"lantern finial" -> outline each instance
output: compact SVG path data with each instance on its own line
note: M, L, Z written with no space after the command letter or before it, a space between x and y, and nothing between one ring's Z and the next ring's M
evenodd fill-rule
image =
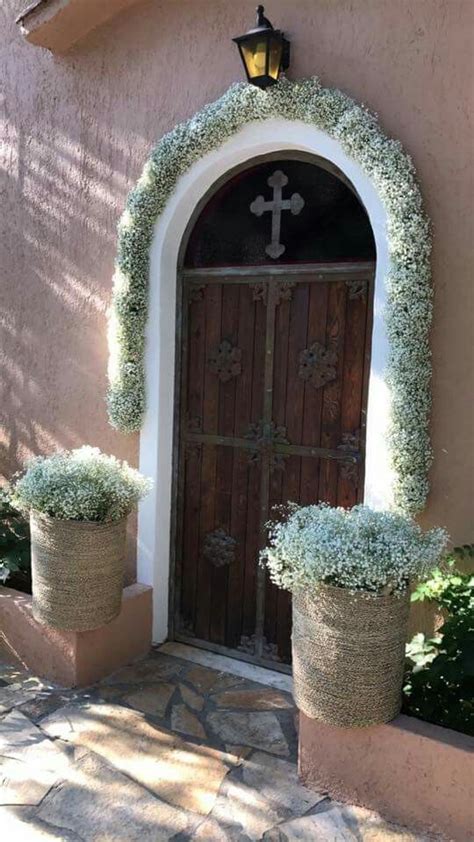
M264 5L258 5L256 9L256 27L260 29L273 29L271 22L264 15Z

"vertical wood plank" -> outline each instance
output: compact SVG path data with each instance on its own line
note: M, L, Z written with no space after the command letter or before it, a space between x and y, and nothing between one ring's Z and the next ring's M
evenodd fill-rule
M185 445L181 441L180 450L181 469L184 475L181 529L182 534L181 553L178 546L177 570L179 570L181 591L180 619L189 632L195 628L195 619L197 592L197 572L199 559L201 454L198 448L186 451ZM187 329L186 360L182 360L186 367L186 380L183 391L184 404L181 414L181 436L185 431L183 427L202 424L204 389L203 388L205 355L205 305L203 297L191 301L185 293L184 304L187 309L185 322Z
M274 396L274 420L286 427L288 441L293 444L301 444L302 440L304 400L304 383L298 376L300 352L306 347L308 326L309 292L309 285L305 283L294 286L290 301L281 301L277 308L277 325L275 344ZM291 598L289 594L280 590L272 584L267 573L266 584L266 606L265 629L267 644L276 645L279 657L283 660L288 660L289 654L288 650L290 629L288 624L291 613ZM301 461L299 457L291 456L283 461L281 471L274 471L272 475L272 503L285 504L290 501L300 502Z
M230 447L217 447L215 518L216 528L223 528L227 534L236 539L231 530L231 508L234 450ZM226 616L229 570L228 566L213 568L211 576L210 641L223 645L226 643ZM222 287L222 309L220 342L226 338L235 348L238 342L239 288L235 285ZM239 376L225 381L219 381L219 400L218 429L220 435L230 437L234 436L236 395L236 383Z
M254 634L256 617L256 586L260 536L259 523L259 511L261 467L259 462L254 462L249 471L249 479L247 509L247 520L244 585L243 616L243 635L250 636ZM264 395L265 343L266 308L264 301L258 299L254 303L255 317L254 322L252 388L251 405L251 423L256 423L262 418Z
M341 408L342 382L344 358L344 343L346 288L344 282L337 282L329 284L326 330L326 347L334 349L337 354L336 379L327 384L323 389L321 446L325 448L336 449L341 442ZM319 499L335 506L337 503L338 465L330 460L321 460L319 491Z
M249 466L249 452L236 449L234 453L231 496L231 533L237 541L235 563L229 568L227 606L227 623L226 638L228 646L235 648L239 645L243 632L242 619L244 596L244 585L246 558L247 508L248 498L249 472L254 469ZM237 437L245 437L251 421L251 397L252 393L254 338L256 310L249 285L240 285L239 290L238 331L237 343L242 352L242 371L236 382L235 419L234 432Z
M276 426L286 426L288 355L288 348L290 329L291 300L282 299L276 309L275 314L275 338L273 384L273 410L272 417ZM276 644L278 619L277 615L278 589L271 582L267 573L265 587L265 613L264 632L267 642ZM269 513L270 520L277 516L274 507L283 503L283 480L286 460L282 460L282 468L271 472L270 480Z
M215 445L202 445L201 478L201 501L198 572L198 595L196 607L196 636L205 639L209 639L212 573L210 563L203 556L201 550L205 536L215 530L215 490L217 459L217 453ZM205 287L205 361L219 343L221 334L222 290L221 285L213 284ZM203 431L207 433L218 433L219 382L206 363L204 372Z
M309 288L308 326L306 348L311 346L315 341L325 346L329 287L328 283L312 283ZM303 426L301 444L311 446L321 446L322 413L323 403L323 389L314 387L309 381L304 384L304 397ZM319 477L320 461L315 459L302 459L301 469L300 504L305 505L318 502L319 496Z
M361 416L364 379L365 334L367 315L367 302L368 292L355 298L351 297L349 288L346 287L346 313L344 337L344 355L342 379L341 418L341 435L358 433L360 446L363 433ZM347 507L353 506L357 500L358 492L358 486L361 480L360 471L346 470L340 468L337 494L338 504Z

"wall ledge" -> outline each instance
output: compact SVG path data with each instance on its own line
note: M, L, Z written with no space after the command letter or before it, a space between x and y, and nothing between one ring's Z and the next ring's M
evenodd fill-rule
M64 53L75 44L83 39L93 30L124 10L137 4L140 0L84 0L37 0L22 11L15 20L26 40L31 44L42 47L59 54Z
M10 663L30 670L36 675L67 687L86 686L95 682L148 653L151 647L152 613L152 588L136 583L124 588L120 614L108 624L90 631L78 632L54 629L37 621L32 614L32 596L0 585L0 657Z
M355 729L338 728L310 719L300 712L299 755L299 772L304 783L310 788L327 793L336 800L351 803L377 811L386 819L424 831L446 834L450 839L464 842L471 837L474 820L474 739L464 734L403 715L384 725Z

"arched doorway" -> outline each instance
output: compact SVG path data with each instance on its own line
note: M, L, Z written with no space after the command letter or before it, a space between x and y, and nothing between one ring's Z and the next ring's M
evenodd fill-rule
M177 423L174 504L173 638L284 670L290 667L291 598L273 587L258 564L258 552L265 539L265 527L274 507L290 501L306 504L323 499L334 505L351 505L363 499L367 392L370 363L375 246L369 219L352 185L336 167L311 155L286 153L245 164L223 180L201 201L182 244L179 275L179 337L177 347Z

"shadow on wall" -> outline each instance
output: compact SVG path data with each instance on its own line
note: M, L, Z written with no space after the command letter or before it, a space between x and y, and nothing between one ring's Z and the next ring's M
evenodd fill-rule
M4 266L12 272L2 293L1 343L3 394L0 411L4 433L0 453L2 471L7 478L29 454L53 450L56 446L75 447L86 440L107 448L121 449L119 439L106 425L104 398L106 387L106 315L115 246L115 218L117 213L113 196L102 187L99 166L78 143L75 148L69 139L56 137L53 147L38 134L33 139L10 125L9 131L17 136L12 152L17 161L6 190L13 204L22 203L13 218L19 220L20 230L14 224L7 229L4 244L6 252ZM111 179L121 183L123 194L127 189L124 177L114 174Z
M116 168L118 163L125 165L125 153L111 142L104 151L105 161L114 161L114 168L93 157L81 140L76 141L56 133L52 144L39 128L34 138L11 122L8 127L12 165L4 194L11 208L3 238L5 282L0 291L0 475L8 481L30 455L91 443L137 464L137 437L123 437L109 426L106 415L107 315L116 245L116 220L128 191L128 179ZM129 519L127 584L134 578L136 515Z
M14 21L20 9L19 0L5 0L3 7L4 73L7 104L5 143L8 176L2 201L8 206L0 262L6 276L0 294L0 475L9 478L29 455L90 442L137 465L138 436L123 437L108 426L105 403L107 358L106 313L109 302L116 246L116 226L127 195L136 180L156 138L207 100L215 98L240 71L238 55L228 69L229 78L209 78L206 88L192 70L203 62L207 46L194 36L192 23L182 32L182 9L170 9L165 15L161 3L142 3L100 28L66 55L58 57L24 42ZM163 67L176 62L176 32L180 32L180 73L163 75ZM216 50L227 56L228 39L217 38ZM183 96L182 78L195 79ZM191 20L200 12L196 7L189 12Z
M105 400L107 385L107 318L116 248L116 226L128 193L136 181L153 143L170 127L219 94L240 73L238 57L219 78L211 74L204 85L193 71L205 61L206 44L195 37L192 24L182 32L182 8L170 8L164 15L161 3L143 3L98 30L66 55L58 57L24 42L14 21L21 8L20 0L3 0L0 39L8 116L3 136L8 176L2 193L2 205L8 207L0 244L0 262L6 279L0 286L0 484L18 470L29 456L90 443L138 465L138 436L122 436L108 425ZM179 74L163 74L163 67L176 63L176 32L181 40ZM129 518L129 558L134 558L136 517ZM228 38L217 38L216 50L222 65L228 52ZM193 79L188 90L182 91L182 78ZM190 19L201 14L197 5L189 10Z

